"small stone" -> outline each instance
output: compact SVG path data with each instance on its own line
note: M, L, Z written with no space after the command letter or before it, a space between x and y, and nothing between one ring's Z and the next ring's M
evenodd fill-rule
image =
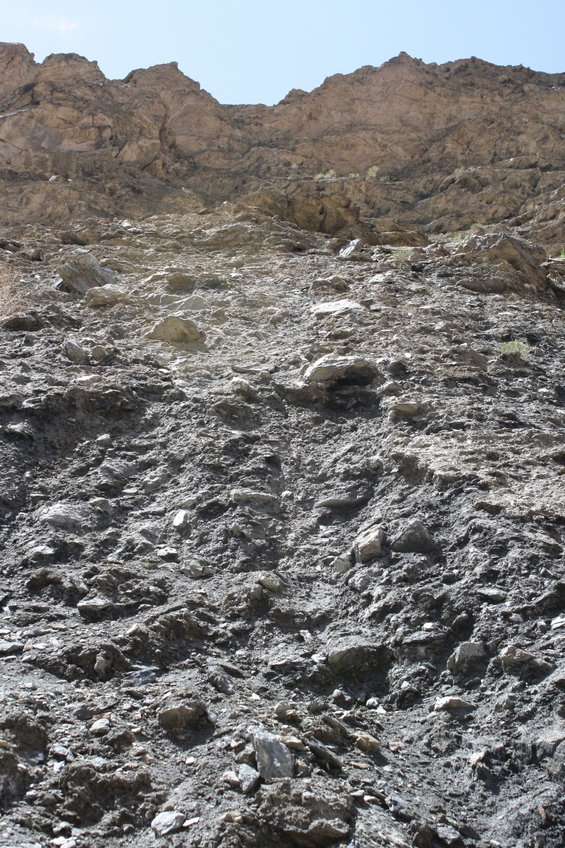
M460 833L456 829L449 825L443 824L439 824L434 827L439 838L445 845L450 846L462 845L462 838Z
M511 671L519 669L526 665L536 661L536 657L531 653L519 648L515 645L509 645L500 652L499 656L502 662L503 667L505 671Z
M339 259L344 260L349 259L361 253L363 248L363 241L360 239L353 239L353 240L346 242L339 250L337 255Z
M114 354L114 350L110 347L106 347L102 345L95 345L91 351L91 355L92 359L96 362L103 362L112 358Z
M87 306L94 308L109 306L113 306L118 302L126 298L126 290L119 286L105 284L103 286L89 289L85 295L85 302Z
M83 617L88 618L95 619L109 613L115 608L112 601L102 596L95 596L90 598L86 598L78 602L77 609Z
M299 721L300 717L294 706L292 704L285 702L280 702L276 704L274 711L275 715L279 721L290 723Z
M439 549L437 544L425 526L419 520L415 520L394 540L391 546L393 551L403 553L437 553Z
M312 314L319 317L336 316L342 315L353 312L363 311L364 307L360 304L350 299L341 299L336 301L328 301L314 305L311 309Z
M213 576L215 572L215 569L204 563L195 560L191 560L183 564L181 571L191 578L194 579L204 579Z
M81 529L83 521L83 516L77 509L70 505L63 503L55 503L44 511L41 516L41 521L50 525L56 529L76 532Z
M59 743L56 743L51 746L50 751L51 756L59 760L65 760L68 762L72 762L75 758L73 753L66 747Z
M266 572L261 574L258 578L258 583L265 589L274 593L279 592L282 586L282 582L280 578L275 574L270 572Z
M334 574L343 574L348 572L352 567L352 563L351 558L348 554L344 554L335 558L332 562L330 567Z
M484 659L486 653L485 648L482 642L476 642L468 641L460 644L451 656L447 659L447 666L450 671L457 674L463 673L470 667Z
M23 651L24 645L20 642L0 639L0 656L8 656L13 655L19 653Z
M360 750L370 754L377 753L380 749L380 741L367 732L360 732L354 735L356 745Z
M207 713L205 703L197 698L193 698L182 704L173 704L162 709L158 714L158 719L159 723L165 730L172 731L184 731L197 725L200 721Z
M221 777L222 782L227 783L230 787L239 789L241 785L238 777L233 770L228 770L223 773Z
M307 744L311 751L317 759L327 763L332 768L338 771L343 771L343 763L339 758L332 750L315 738L310 738L306 740Z
M477 595L488 603L498 604L506 601L507 593L497 587L479 587L477 590Z
M383 528L378 524L363 531L356 539L354 543L354 549L356 560L362 563L367 562L381 554L382 550L382 546L385 539L385 534Z
M363 358L352 356L339 356L332 354L327 354L310 365L304 374L304 382L308 384L319 383L330 385L340 380L347 380L358 385L368 384L379 373L376 365Z
M93 735L100 736L106 735L111 729L111 724L108 718L101 718L93 723L90 728L90 731Z
M173 528L178 532L182 532L189 526L190 522L190 515L189 511L185 510L179 510L175 515L173 521Z
M477 709L476 705L457 696L448 696L438 699L434 705L434 711L438 712L441 711L462 710L469 711Z
M375 669L386 663L390 655L389 649L378 643L373 644L350 637L330 648L328 655L328 664L334 674L354 674Z
M151 827L156 835L156 836L161 837L177 832L182 828L187 817L182 813L178 811L168 811L158 814L151 823Z
M398 401L390 408L389 417L392 422L404 420L409 420L415 418L425 411L425 407L420 403L416 401Z
M69 360L77 364L83 364L88 362L88 352L79 344L72 340L67 340L63 347L63 352Z
M260 774L257 770L246 764L242 764L239 769L237 775L243 794L247 795L252 793L257 787L261 778Z
M257 768L260 776L267 780L278 778L294 776L294 758L289 748L277 739L274 735L262 730L254 732L253 740L257 763Z

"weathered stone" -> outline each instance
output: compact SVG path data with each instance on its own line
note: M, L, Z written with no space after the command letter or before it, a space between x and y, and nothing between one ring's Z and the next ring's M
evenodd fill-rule
M359 732L354 735L356 745L360 750L370 754L378 753L381 747L378 739L366 732Z
M375 644L351 637L331 646L328 652L328 664L333 673L339 675L353 675L365 673L372 670L385 669L390 661L391 654L390 650L380 643Z
M41 516L41 521L55 528L71 532L78 532L82 527L84 523L84 514L76 507L61 502L56 503L44 510Z
M107 718L101 718L93 723L90 728L90 731L93 735L100 736L106 735L110 731L111 727L111 721Z
M262 730L258 730L253 733L253 741L257 762L257 769L261 777L268 781L277 778L294 777L294 758L288 747L281 742L272 734Z
M382 546L385 539L385 534L383 528L379 525L374 525L361 532L354 542L354 549L355 557L358 562L365 563L380 555L382 551Z
M108 269L104 269L93 254L89 253L84 253L66 264L59 267L58 272L64 282L72 291L84 295L90 289L94 287L98 287L113 283L115 278L113 273Z
M64 345L63 350L68 359L78 364L83 364L88 362L88 353L80 344L72 340L67 340Z
M364 311L364 307L360 304L354 301L347 299L341 299L341 300L325 302L317 304L312 307L312 314L318 317L339 316L354 312Z
M415 520L392 542L391 547L393 551L401 553L439 553L439 547L432 536L420 520Z
M245 764L240 765L237 775L241 789L244 795L252 794L259 784L261 777L259 773L252 767L244 763Z
M192 320L184 318L181 316L169 316L155 324L148 334L148 338L174 343L189 344L197 341L203 338L203 333Z
M463 674L470 668L485 659L486 653L483 642L476 642L468 641L460 644L448 659L447 666L450 671L455 674Z
M85 295L85 301L86 305L93 308L109 306L113 306L120 301L126 299L127 293L125 288L118 286L109 284L105 284L99 287L89 289Z
M166 731L185 731L198 725L207 714L206 705L200 699L194 698L182 703L168 705L159 711L158 716L159 723Z
M336 356L332 354L327 354L310 365L305 372L303 380L307 383L319 383L331 385L341 381L357 385L366 385L379 373L376 365L361 357L349 356Z

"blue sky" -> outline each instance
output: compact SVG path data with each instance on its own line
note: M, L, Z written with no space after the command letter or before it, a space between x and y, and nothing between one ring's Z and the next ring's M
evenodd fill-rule
M471 2L399 0L359 0L351 3L335 0L183 0L82 0L76 3L71 0L0 0L0 41L23 41L39 61L51 52L75 52L97 61L108 78L122 78L132 69L177 60L180 68L223 103L277 103L292 88L312 89L333 73L348 73L364 65L378 65L402 51L428 62L444 62L474 55L497 64L520 64L547 72L565 72L565 0L475 0Z

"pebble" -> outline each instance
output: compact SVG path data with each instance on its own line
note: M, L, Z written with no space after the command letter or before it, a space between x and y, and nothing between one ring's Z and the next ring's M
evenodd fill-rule
M109 718L101 718L93 723L90 727L90 731L93 735L100 736L106 735L111 729L111 724Z
M182 731L194 727L206 714L206 706L202 700L194 698L182 704L173 704L162 709L158 714L158 719L159 723L165 730L174 731Z
M67 340L63 347L63 351L66 357L71 361L77 364L83 364L88 362L88 352L79 344L72 340Z

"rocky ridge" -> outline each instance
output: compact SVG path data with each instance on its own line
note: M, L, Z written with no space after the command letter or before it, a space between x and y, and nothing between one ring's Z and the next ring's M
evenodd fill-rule
M94 214L131 216L164 212L187 212L228 201L256 205L310 230L363 236L372 243L417 244L419 226L432 233L447 233L481 224L506 222L533 234L550 246L563 242L563 206L565 74L548 75L520 67L500 67L475 59L431 66L403 54L377 68L365 67L349 75L333 75L312 92L294 91L276 106L223 106L171 64L132 72L124 81L108 81L95 63L74 55L52 55L39 65L23 45L0 44L0 173L3 194L2 217L5 223L70 220Z
M0 232L0 452L4 478L0 494L0 846L87 848L104 845L209 848L365 848L369 846L556 848L563 844L565 759L564 384L563 380L565 265L561 251L558 135L560 78L472 62L434 68L402 56L382 67L331 79L310 96L296 91L276 107L222 107L172 66L135 72L124 82L106 82L95 65L77 57L52 57L38 67L22 46L5 46L2 53L4 224ZM409 157L435 137L446 171L490 177L490 197L455 182L426 200L410 194L436 155ZM405 132L406 107L386 115L390 148L369 134L361 146L362 87L401 104L416 92L412 130ZM503 111L507 85L524 106L528 125L513 106L506 130L475 148L473 106L490 87L499 91L481 115ZM390 177L344 175L365 167L360 150L373 145ZM295 181L282 172L290 143L303 147ZM532 160L506 167L501 161L530 144ZM304 174L315 164L336 172L316 181ZM343 133L328 133L330 100ZM395 183L387 213L372 211ZM307 112L309 138L328 138L306 150L303 132ZM430 122L440 97L446 114ZM445 130L452 114L464 122Z

